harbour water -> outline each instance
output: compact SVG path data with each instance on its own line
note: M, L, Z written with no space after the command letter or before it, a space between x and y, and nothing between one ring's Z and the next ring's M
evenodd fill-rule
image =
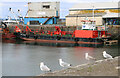
M2 75L5 76L35 76L39 75L43 73L39 68L39 64L40 62L44 62L52 71L58 71L56 70L66 69L59 66L58 59L62 58L65 61L72 64L72 66L80 65L81 64L88 63L88 62L84 57L86 52L90 53L88 54L96 58L97 60L104 59L102 55L102 53L104 50L108 52L107 53L111 54L113 57L118 56L118 50L119 46L117 45L108 46L102 45L86 45L80 44L82 45L74 44L60 44L54 43L56 44L45 43L41 43L33 42L35 43L26 42L22 42L8 41L4 41L2 44Z

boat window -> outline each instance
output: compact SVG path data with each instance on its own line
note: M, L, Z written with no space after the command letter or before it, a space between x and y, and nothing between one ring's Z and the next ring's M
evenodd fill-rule
M85 22L82 23L85 24Z

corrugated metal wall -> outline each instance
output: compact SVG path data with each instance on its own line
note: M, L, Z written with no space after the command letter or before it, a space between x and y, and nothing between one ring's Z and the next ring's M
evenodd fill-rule
M28 11L28 17L48 17L55 16L59 16L60 8L60 2L30 2L32 3L28 3L28 9L29 13ZM49 8L43 8L43 6L47 6L45 5L49 5ZM57 12L57 13L56 14L56 12Z
M24 18L24 24L27 25L27 24L30 25L31 20L33 24L36 23L34 24L38 23L36 24L42 24L40 23L45 24L56 24L57 22L58 17L59 19L60 6L60 2L29 2L28 5L28 16Z

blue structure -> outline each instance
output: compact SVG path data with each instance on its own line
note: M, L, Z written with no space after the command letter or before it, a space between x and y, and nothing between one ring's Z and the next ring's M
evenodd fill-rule
M59 19L59 17L25 17L24 19L24 23L26 26L29 22L29 25L40 25L43 24L41 25L46 24L57 24L57 19Z

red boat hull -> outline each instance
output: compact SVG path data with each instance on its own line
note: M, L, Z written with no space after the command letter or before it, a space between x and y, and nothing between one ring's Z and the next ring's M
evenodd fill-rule
M67 41L59 40L52 40L40 39L28 38L20 38L26 41L32 41L30 42L34 41L38 42L51 43L76 43L75 41L69 41L65 40ZM102 44L102 41L101 43L99 42L90 42L78 41L77 43L79 44Z
M12 33L5 33L3 34L2 35L2 39L13 39L17 37Z

